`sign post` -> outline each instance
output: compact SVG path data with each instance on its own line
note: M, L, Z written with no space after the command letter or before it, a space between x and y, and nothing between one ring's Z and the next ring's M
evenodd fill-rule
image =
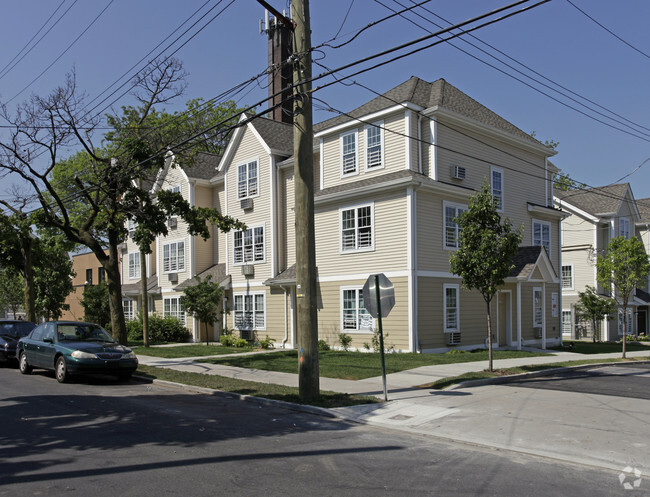
M387 316L395 303L393 283L382 273L369 276L363 288L362 293L366 309L370 315L378 320L378 324L380 351L384 397L384 401L388 400L387 393L385 357L382 318Z

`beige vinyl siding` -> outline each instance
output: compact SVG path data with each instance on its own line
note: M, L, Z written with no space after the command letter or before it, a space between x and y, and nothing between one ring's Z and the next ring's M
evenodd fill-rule
M280 347L284 338L285 328L285 307L287 310L286 317L289 333L291 329L290 322L291 318L290 305L289 299L282 289L273 287L267 289L265 296L266 314L266 330L256 332L258 341L264 339L267 335L271 338L275 340L274 347Z
M213 252L214 242L210 239L205 240L200 236L194 236L195 250L195 272L198 274L214 264L214 259ZM212 193L210 187L195 186L195 206L200 207L212 207ZM211 238L218 232L217 227L209 226Z
M294 173L293 169L287 169L281 172L280 186L279 190L280 222L278 228L279 233L280 255L280 265L278 272L282 271L294 264L296 259L295 250L295 211L294 207L295 195L295 190Z
M227 234L213 228L212 244L213 242L213 264L226 263L226 246ZM225 212L224 200L225 196L223 184L219 184L213 188L212 192L213 200L213 206L221 213Z
M432 155L435 154L435 150L433 146L431 146L432 139L431 132L431 121L429 118L423 117L420 122L421 132L421 141L420 145L422 154L422 162L421 160L422 173L426 176L431 176Z
M342 311L341 296L342 288L362 288L367 279L349 280L319 282L318 322L319 332L319 339L323 339L331 346L340 346L338 339L339 334L344 332L353 338L351 348L364 349L364 343L372 344L373 331L342 330ZM397 350L408 351L409 346L408 317L408 279L404 277L389 278L394 285L395 295L395 305L388 316L382 320L386 348L393 347Z
M343 201L316 207L315 221L319 276L370 272L407 270L407 228L406 224L407 212L407 200L402 190L369 196L358 196L348 202ZM374 223L373 227L374 251L352 251L341 254L341 238L340 209L347 209L372 203L374 207Z
M158 275L159 277L159 286L164 290L168 290L173 288L187 279L192 278L191 269L191 252L190 237L188 236L186 230L181 236L175 236L177 233L170 233L170 236L160 239L159 251L157 259L157 265L159 269ZM164 258L164 245L178 242L184 242L184 270L175 272L177 275L178 281L173 283L169 281L169 273L164 271L163 256Z
M591 221L589 221L577 215L571 215L562 221L562 244L564 248L587 245L593 245L594 241L594 226Z

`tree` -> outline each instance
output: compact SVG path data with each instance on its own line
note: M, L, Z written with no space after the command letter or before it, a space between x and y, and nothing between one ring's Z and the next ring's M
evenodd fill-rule
M24 304L24 282L22 277L10 270L4 268L0 270L0 307L2 310L9 309L13 314L13 318L16 319L16 315L19 310Z
M626 358L626 340L627 332L626 325L627 307L637 287L647 281L648 274L650 270L650 263L642 241L635 237L630 238L616 237L610 240L604 255L599 255L597 261L597 279L599 284L613 292L613 296L621 306L623 312L622 327L623 331L622 350L622 357Z
M562 191L566 191L577 190L586 188L587 185L574 180L570 177L568 173L559 172L554 175L553 180L553 185L554 189Z
M66 251L51 240L47 242L41 238L36 245L35 258L36 262L34 280L36 293L35 308L46 320L56 320L61 317L63 310L68 310L70 305L65 302L67 297L73 290L72 278L74 274L72 267L72 262Z
M617 307L616 300L598 295L593 287L588 286L584 292L578 292L579 298L579 302L576 306L576 312L579 319L591 321L593 333L593 342L600 341L599 324L606 316L614 314Z
M485 182L480 191L470 197L468 209L455 219L460 231L458 250L450 256L451 272L462 277L463 286L470 290L476 289L480 292L487 306L487 333L489 353L489 370L493 371L493 358L491 312L491 301L513 267L513 260L518 251L518 247L521 240L521 228L513 231L511 222L507 217L503 223L498 212L498 200L492 194L490 185Z
M3 104L0 115L11 124L6 130L7 137L0 141L0 169L18 176L30 186L40 207L36 217L37 224L60 231L70 242L88 247L105 269L109 296L112 332L122 344L127 342L127 332L122 307L118 246L127 236L126 222L129 209L124 199L145 197L138 183L151 177L163 166L165 149L157 148L166 136L157 126L149 127L148 117L155 114L155 106L181 94L183 87L182 65L171 59L155 62L136 79L137 97L141 105L136 108L124 108L129 118L108 121L130 124L106 134L103 147L96 146L93 140L102 119L87 112L83 94L78 91L74 73L69 75L64 84L45 98L34 96L11 113ZM179 196L172 198L163 191L156 198L147 200L165 217L176 214L188 223L191 233L209 237L209 222L225 232L237 224L234 219L220 214L216 209L194 209ZM62 153L73 148L81 149L78 153L63 161Z
M184 293L180 300L186 312L199 320L205 327L206 339L206 343L209 344L208 331L208 324L213 323L217 320L219 313L219 304L223 295L223 288L218 284L211 281L212 276L208 274L204 280L196 275L197 285L186 287Z
M105 327L111 322L108 288L105 282L101 282L98 284L85 287L81 303L84 309L84 320Z

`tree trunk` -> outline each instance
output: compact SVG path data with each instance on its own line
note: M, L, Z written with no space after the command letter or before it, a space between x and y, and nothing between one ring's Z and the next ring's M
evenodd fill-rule
M146 255L140 246L141 283L142 307L141 305L143 338L144 346L149 348L148 310L148 302L147 279L147 274Z
M492 335L491 330L491 312L490 301L486 301L487 305L487 325L488 331L487 335L488 339L488 363L489 361L488 369L491 373L493 370L493 349L491 335Z
M24 261L24 280L25 288L24 290L25 312L27 320L36 323L35 296L34 267L33 269L32 255L33 239L29 236L21 237L21 250Z
M625 359L626 357L626 341L627 333L626 324L627 326L626 319L626 315L627 315L626 311L627 306L625 304L623 307L623 321L622 326L623 330L622 349L622 358Z

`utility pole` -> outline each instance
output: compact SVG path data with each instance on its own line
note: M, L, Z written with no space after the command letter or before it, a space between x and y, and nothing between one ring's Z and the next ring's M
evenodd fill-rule
M309 401L320 397L319 383L316 268L314 214L313 139L313 130L311 88L312 63L311 56L311 36L308 0L291 0L291 11L294 22L293 50L294 66L293 78L294 86L294 152L296 259L297 332L299 351L299 393L301 401Z

